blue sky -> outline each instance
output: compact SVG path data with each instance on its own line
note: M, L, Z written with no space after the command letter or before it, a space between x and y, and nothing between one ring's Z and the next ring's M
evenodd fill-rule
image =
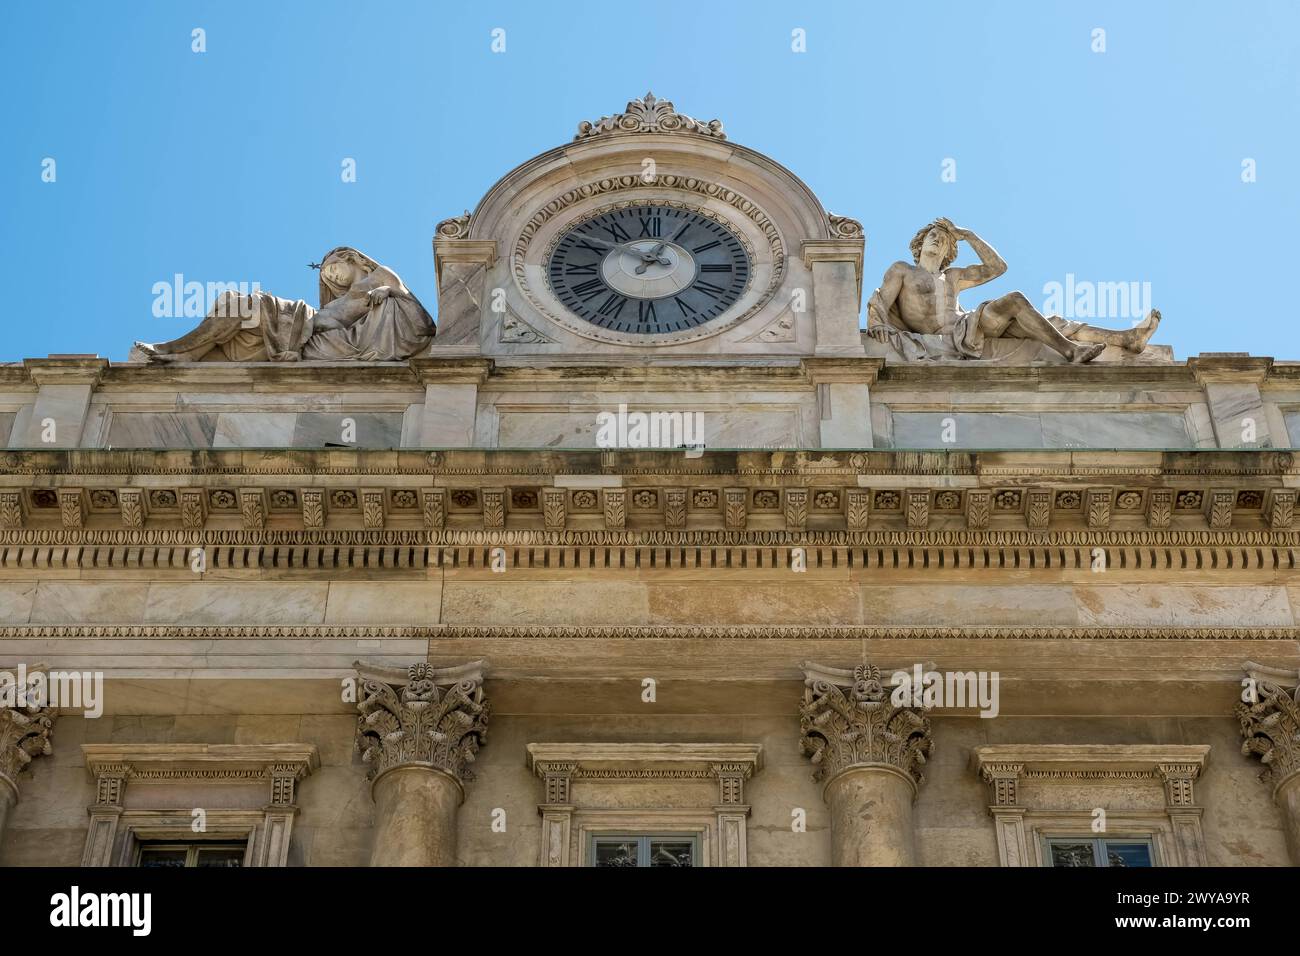
M254 281L275 294L315 301L315 274L306 265L337 244L355 245L396 270L432 312L437 307L430 239L436 222L473 204L508 169L571 138L578 121L614 112L649 89L699 119L721 118L731 139L770 155L806 180L829 210L861 219L867 232L867 290L926 220L944 214L988 239L1011 265L989 293L1023 289L1037 302L1051 280L1148 282L1166 323L1157 337L1183 357L1202 351L1240 351L1300 359L1288 282L1300 213L1300 3L1257 3L801 2L482 2L64 2L7 4L0 59L6 90L0 151L0 241L12 280L1 360L86 351L122 361L133 339L162 340L189 329L194 320L153 317L154 284L178 273L199 281ZM207 53L191 52L191 30L206 30ZM341 182L343 159L356 159L357 182ZM791 31L806 30L806 53L791 52ZM491 30L505 29L506 52L493 54ZM941 181L942 163L956 159L956 182ZM41 181L45 158L55 159L56 181ZM1244 159L1255 160L1256 182L1242 182ZM1105 53L1092 52L1096 28L1105 29Z

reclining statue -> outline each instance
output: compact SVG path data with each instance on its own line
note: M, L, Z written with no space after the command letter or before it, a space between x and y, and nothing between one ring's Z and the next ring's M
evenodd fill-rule
M959 228L946 218L939 218L918 231L910 244L914 265L899 261L890 266L868 303L868 335L877 341L891 345L908 359L929 358L983 359L985 339L1005 337L1037 340L1073 363L1091 362L1110 344L1140 354L1158 326L1161 314L1153 309L1140 324L1129 330L1110 330L1040 313L1019 290L980 304L968 312L957 303L959 292L991 281L1006 272L1006 263L987 243L970 230ZM961 240L965 240L980 258L980 264L950 269ZM922 336L940 336L942 354L934 355Z
M320 269L318 311L302 300L291 301L262 292L245 294L229 291L222 293L198 327L175 340L154 344L135 342L129 359L161 363L212 361L249 362L276 361L401 361L423 352L437 331L427 311L396 274L352 247L337 247L312 267Z

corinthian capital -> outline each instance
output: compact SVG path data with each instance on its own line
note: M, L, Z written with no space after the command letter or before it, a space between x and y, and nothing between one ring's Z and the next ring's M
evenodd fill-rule
M37 756L51 754L50 740L55 713L46 703L44 674L32 673L30 681L24 667L20 667L17 679L10 673L0 674L0 784L7 784L16 796L18 774Z
M405 671L374 667L356 661L360 690L357 746L370 767L369 780L398 765L421 765L446 772L462 782L474 779L469 767L486 738L489 707L482 690L484 661L480 660L453 667L437 668L425 663L414 664Z
M1237 704L1236 709L1243 738L1242 753L1247 756L1257 755L1264 766L1260 779L1278 786L1300 771L1300 687L1287 688L1300 682L1295 674L1248 663L1245 668L1252 681L1253 694L1242 695L1248 698Z
M901 770L919 786L925 779L920 768L928 758L932 745L929 720L922 707L895 705L881 680L879 668L865 663L851 670L828 667L804 661L805 689L801 708L801 746L814 765L813 780L831 779L843 770L859 765L886 764Z

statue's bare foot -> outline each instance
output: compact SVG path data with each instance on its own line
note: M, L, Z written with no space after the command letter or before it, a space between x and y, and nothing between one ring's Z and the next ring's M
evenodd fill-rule
M1161 320L1161 314L1158 310L1152 309L1141 323L1133 328L1128 334L1128 338L1123 347L1128 351L1136 353L1142 352L1155 332Z
M1098 356L1107 346L1103 343L1080 345L1075 348L1070 360L1074 364L1082 364L1090 362Z

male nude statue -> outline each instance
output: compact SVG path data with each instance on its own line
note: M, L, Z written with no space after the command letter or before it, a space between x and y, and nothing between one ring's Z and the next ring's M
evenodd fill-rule
M958 302L958 292L989 282L1005 273L1008 266L992 247L970 230L958 227L943 217L917 231L910 245L915 264L898 261L888 268L881 284L868 301L868 335L884 344L900 334L947 336L960 358L982 359L985 338L1005 337L1031 339L1043 343L1074 364L1092 361L1110 344L1135 353L1142 352L1159 323L1160 313L1153 309L1137 327L1122 331L1105 329L1041 314L1019 290L979 304L973 311L963 310ZM951 269L960 240L965 240L981 259L980 264Z

